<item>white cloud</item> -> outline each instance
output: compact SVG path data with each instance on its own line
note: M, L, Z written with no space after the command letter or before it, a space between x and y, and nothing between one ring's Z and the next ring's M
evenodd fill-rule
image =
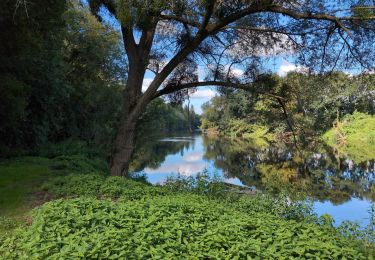
M166 164L156 169L146 168L145 167L144 171L146 174L159 173L178 173L185 176L190 176L198 173L204 171L202 170L206 169L206 164L202 162L196 162L192 163L184 163Z
M239 77L243 75L244 73L244 71L240 69L232 69L231 71L235 76Z
M202 152L190 152L192 153L187 153L189 154L184 155L182 159L187 162L194 162L202 160L203 158L204 153Z
M198 99L211 98L215 96L216 94L216 92L210 89L198 89L197 91L190 95L190 98L194 99Z
M142 87L142 91L145 92L153 80L152 78L145 78L143 81Z
M225 179L224 182L231 184L240 186L244 186L241 181L237 178L227 178L229 179Z
M229 71L230 69L231 74L235 76L235 77L239 77L243 76L244 72L243 70L239 68L231 67L228 65L226 65L225 68L226 71Z
M297 66L284 60L279 69L277 73L278 75L282 77L286 76L289 72L295 71L300 72L307 72L307 67Z

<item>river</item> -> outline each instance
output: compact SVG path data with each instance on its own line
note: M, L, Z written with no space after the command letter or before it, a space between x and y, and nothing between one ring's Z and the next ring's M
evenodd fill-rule
M269 143L263 140L242 141L219 138L210 138L200 134L161 137L155 140L146 142L143 146L138 148L133 165L133 170L146 174L148 181L155 184L164 182L168 176L179 174L186 176L194 176L199 172L206 171L211 175L216 175L220 177L226 182L237 185L244 185L260 191L267 191L274 194L282 192L295 199L306 198L313 202L314 210L318 215L329 214L334 218L336 226L345 220L356 221L363 227L368 223L371 204L375 201L375 159L363 159L362 156L342 154L334 149L317 142L313 142L302 148L297 149L292 145Z

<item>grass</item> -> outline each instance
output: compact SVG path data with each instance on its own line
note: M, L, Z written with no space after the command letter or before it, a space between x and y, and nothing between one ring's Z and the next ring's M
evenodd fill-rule
M345 116L342 121L336 123L336 126L328 131L323 136L323 140L328 144L336 148L341 153L346 155L357 163L359 163L370 160L375 159L375 116L356 112L351 115Z
M0 162L0 216L19 216L31 209L36 204L38 199L34 195L41 190L42 185L47 181L63 175L74 173L87 174L94 174L105 175L107 171L106 163L102 160L97 158L89 159L82 155L72 155L70 156L58 156L52 159L41 157L22 157L4 160Z
M8 216L19 215L28 210L31 205L28 205L31 192L32 193L38 191L41 183L55 175L50 168L50 160L45 158L31 157L25 157L17 159L7 160L0 163L0 216Z

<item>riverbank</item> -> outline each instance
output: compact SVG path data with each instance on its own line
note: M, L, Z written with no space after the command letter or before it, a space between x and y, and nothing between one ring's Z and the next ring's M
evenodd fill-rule
M354 114L345 116L341 121L336 121L333 127L322 136L323 140L329 145L333 147L340 153L351 157L357 163L375 159L375 116L356 112Z
M200 174L197 178L179 178L170 180L162 187L116 177L108 177L105 171L99 167L97 162L78 157L72 158L66 157L58 159L47 159L35 158L37 163L44 162L49 172L49 179L40 182L39 191L47 194L50 201L29 212L22 213L23 218L14 223L11 218L2 218L1 223L2 229L8 231L0 237L0 258L30 258L43 259L47 257L78 258L161 258L175 257L242 258L246 256L266 258L299 258L317 256L324 258L347 258L364 259L371 254L371 247L367 240L360 240L355 234L343 236L340 230L333 227L329 217L316 218L308 204L302 203L292 203L285 197L271 197L266 195L248 196L222 192L227 188L219 181ZM28 173L27 161L32 166L33 157L25 159L8 160L5 166L1 164L1 173L4 167L18 167L22 161L23 173ZM46 168L34 171L42 174ZM12 174L13 182L17 182L16 176ZM21 180L25 175L17 175ZM12 185L9 181L7 186Z

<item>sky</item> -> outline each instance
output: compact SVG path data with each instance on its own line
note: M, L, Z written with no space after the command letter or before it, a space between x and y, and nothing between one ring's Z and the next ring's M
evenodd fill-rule
M288 72L297 70L298 67L292 63L290 55L278 55L269 62L269 64L266 64L265 68L270 71L276 73L281 76L285 76ZM202 105L218 94L215 87L199 87L195 93L191 94L190 99L190 104L194 106L194 111L198 114L202 114ZM120 32L120 28L118 23L107 11L103 10L103 17L105 17L105 20ZM154 73L147 71L144 79L142 88L144 92L151 82L154 77ZM203 65L202 68L198 68L198 76L199 80L203 80L204 76ZM244 72L240 69L234 69L233 72L240 75ZM136 34L136 40L138 40L139 36L138 38Z
M191 94L190 99L190 104L194 106L194 111L198 114L202 114L202 105L218 94L215 87L200 87L195 93ZM268 65L268 69L282 77L286 76L287 73L298 69L299 68L295 65L285 57L277 57L272 63ZM153 73L146 73L145 78L143 84L143 90L145 91L153 79ZM198 68L198 76L199 80L202 80L205 74ZM240 69L236 69L236 73L241 74L244 72Z

